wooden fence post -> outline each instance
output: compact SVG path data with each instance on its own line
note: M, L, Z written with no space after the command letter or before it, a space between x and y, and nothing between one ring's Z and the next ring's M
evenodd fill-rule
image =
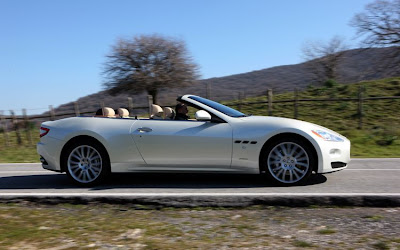
M298 90L299 89L295 88L294 93L294 119L298 119Z
M76 116L80 116L80 113L79 106L78 102L74 102L74 108L75 114Z
M23 116L25 125L25 130L27 138L28 138L29 146L32 146L32 138L29 121L29 118L28 118L26 109L23 109L22 112L23 112Z
M363 127L363 98L364 86L359 86L358 97L358 115L359 119L358 124L358 129L362 129Z
M8 139L7 123L3 115L3 111L2 110L0 114L1 120L1 127L3 131L4 135L4 137L5 147L9 147L10 146L9 137Z
M52 105L49 105L50 120L53 121L55 120L55 113L54 109Z
M211 85L212 84L208 83L206 85L206 98L209 99L211 98Z
M152 95L148 95L147 98L148 98L148 102L149 116L151 116L151 113L152 109L151 111L151 106L153 103L153 99Z
M126 98L128 99L128 108L129 114L131 114L133 110L133 99L130 97Z
M10 113L12 117L12 123L15 129L16 134L17 138L17 142L19 146L20 145L22 144L22 141L19 129L19 125L16 118L15 114L13 110L10 110Z
M273 104L273 93L272 89L268 89L267 92L268 108L268 115L271 116L272 116Z
M105 113L105 104L103 100L102 102L101 100L100 105L102 111L101 115L102 114L103 117Z
M238 97L238 104L237 108L238 106L238 111L241 111L242 108L243 96L242 92L239 92Z

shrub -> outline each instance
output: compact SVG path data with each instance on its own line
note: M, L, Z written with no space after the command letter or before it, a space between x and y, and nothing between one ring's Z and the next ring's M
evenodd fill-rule
M340 111L349 109L348 108L348 104L347 102L343 102L339 104L338 105L335 109L335 110Z
M376 144L382 146L387 146L392 145L395 140L397 140L398 137L396 136L390 135L386 135L381 138L377 140L376 139Z
M375 143L380 146L387 146L392 145L394 141L398 139L398 137L399 131L393 128L389 128L377 126L374 126L372 132L372 137L376 138L375 139Z
M338 83L333 79L328 79L328 80L324 82L324 86L330 88L332 88L338 85Z
M348 93L348 85L342 84L337 86L337 90L341 93L344 94Z

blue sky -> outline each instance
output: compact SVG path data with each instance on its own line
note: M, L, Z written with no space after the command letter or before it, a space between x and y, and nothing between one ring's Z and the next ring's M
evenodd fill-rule
M275 66L302 63L301 48L305 42L316 40L326 41L336 35L343 36L351 47L356 47L355 29L349 26L349 22L355 13L362 11L371 0L229 0L50 0L0 0L0 109L8 115L10 108L17 111L27 107L29 114L40 113L47 110L49 105L56 106L102 90L103 79L101 73L106 54L118 38L129 38L142 34L158 34L180 38L186 42L189 51L200 68L200 72L203 79L247 72Z

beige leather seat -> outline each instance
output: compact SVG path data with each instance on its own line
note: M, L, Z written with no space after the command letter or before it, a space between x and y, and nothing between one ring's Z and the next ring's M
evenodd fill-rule
M129 118L129 111L127 109L123 108L118 108L118 111L117 109L119 117L124 118Z
M103 110L103 115L104 117L115 118L115 112L112 108L106 107L104 107Z
M164 113L162 108L158 105L154 104L151 105L151 110L150 119L163 119L163 113Z
M173 120L175 117L175 112L172 108L168 107L165 107L164 110L164 119L168 119Z

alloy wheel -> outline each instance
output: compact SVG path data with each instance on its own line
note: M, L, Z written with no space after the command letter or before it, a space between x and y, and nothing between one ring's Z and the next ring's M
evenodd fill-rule
M282 142L274 147L269 153L267 162L269 171L273 177L277 180L282 183L294 183L298 182L308 173L310 166L310 160L308 155L305 149L299 145L293 142Z
M81 183L90 183L96 180L100 175L102 171L102 158L100 153L94 148L90 146L86 145L82 145L77 147L73 149L68 158L67 162L68 170L71 176L77 181Z

